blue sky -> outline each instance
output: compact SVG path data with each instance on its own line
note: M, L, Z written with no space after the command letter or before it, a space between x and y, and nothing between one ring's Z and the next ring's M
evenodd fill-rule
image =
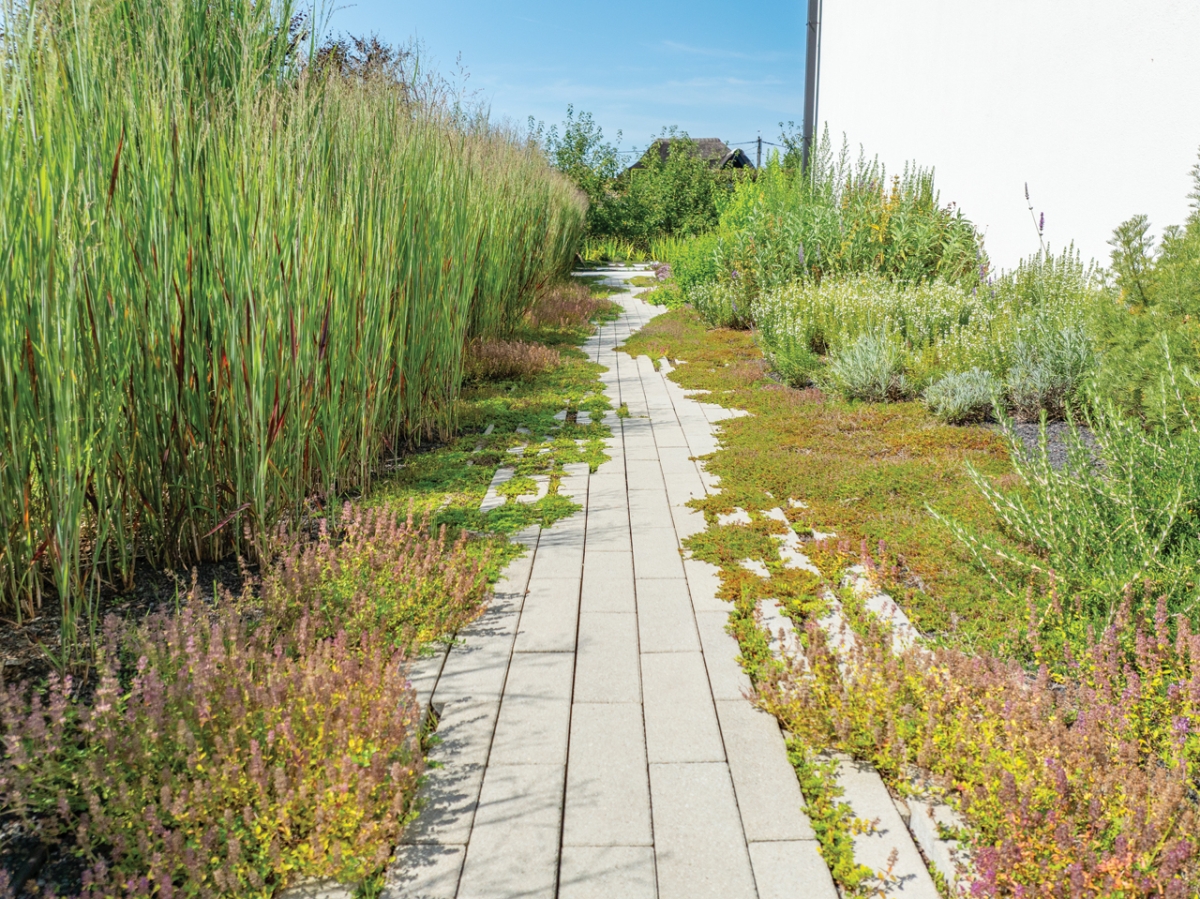
M687 2L637 2L614 0L601 4L538 0L443 0L434 3L387 0L339 0L330 19L330 30L360 34L374 31L393 44L419 37L438 69L450 75L460 54L470 77L468 82L491 106L494 116L524 123L529 115L550 124L563 121L568 103L593 114L610 141L623 131L622 148L644 148L663 127L675 125L696 137L719 137L731 143L752 141L761 132L765 141L777 141L780 121L801 121L803 104L804 3L799 0L736 4L706 0Z

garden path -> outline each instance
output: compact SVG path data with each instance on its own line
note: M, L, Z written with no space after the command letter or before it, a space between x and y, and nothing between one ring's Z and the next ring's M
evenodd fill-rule
M487 614L446 654L420 664L413 681L440 718L423 812L406 833L384 893L386 899L553 899L835 899L837 894L820 856L777 722L744 697L751 685L737 663L737 642L725 632L729 606L717 597L717 569L681 555L681 540L705 528L704 515L685 504L716 486L695 458L715 450L715 422L733 413L690 398L645 356L633 359L615 348L659 312L627 291L613 297L625 311L586 342L585 350L607 370L602 377L614 408L626 404L628 418L609 413L611 460L589 477L587 465L571 466L560 487L585 508L549 530L532 529L518 536L531 551L507 569ZM623 282L641 270L622 267L604 273Z

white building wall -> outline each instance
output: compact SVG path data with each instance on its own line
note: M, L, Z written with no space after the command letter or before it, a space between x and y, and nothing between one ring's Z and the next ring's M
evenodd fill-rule
M1134 213L1148 213L1157 235L1165 225L1182 223L1188 212L1192 168L1200 150L1200 0L824 0L820 116L839 143L842 133L895 170L911 159L935 168L943 202L956 201L985 232L993 263L1007 268L1038 248L1038 239L1025 202L1024 184L1028 182L1036 212L1046 214L1046 239L1056 251L1072 239L1085 256L1108 264L1111 229Z

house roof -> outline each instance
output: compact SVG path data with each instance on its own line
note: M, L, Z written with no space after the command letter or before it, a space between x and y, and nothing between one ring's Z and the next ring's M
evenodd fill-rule
M695 146L695 152L712 167L717 169L754 167L749 158L741 149L731 149L719 138L698 138L690 140ZM655 141L638 162L630 168L644 168L646 157L656 149L660 158L664 162L668 159L672 143L678 139L668 138L660 138Z

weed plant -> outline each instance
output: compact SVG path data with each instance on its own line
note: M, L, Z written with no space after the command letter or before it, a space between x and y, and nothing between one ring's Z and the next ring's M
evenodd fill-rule
M366 490L389 452L453 428L466 337L506 337L538 287L568 267L583 228L584 202L570 182L548 170L539 152L461 109L423 109L389 79L345 78L306 64L316 43L291 31L292 6L241 0L83 3L17 5L0 40L0 181L0 242L6 248L0 283L0 603L15 618L36 614L47 594L62 603L63 647L77 646L77 627L104 581L128 588L137 560L156 566L220 558L233 550L256 556L279 523L300 519L307 498Z
M483 381L527 379L555 367L559 362L559 352L542 345L519 340L511 341L493 339L475 341L467 346L465 358L465 375L468 380Z

